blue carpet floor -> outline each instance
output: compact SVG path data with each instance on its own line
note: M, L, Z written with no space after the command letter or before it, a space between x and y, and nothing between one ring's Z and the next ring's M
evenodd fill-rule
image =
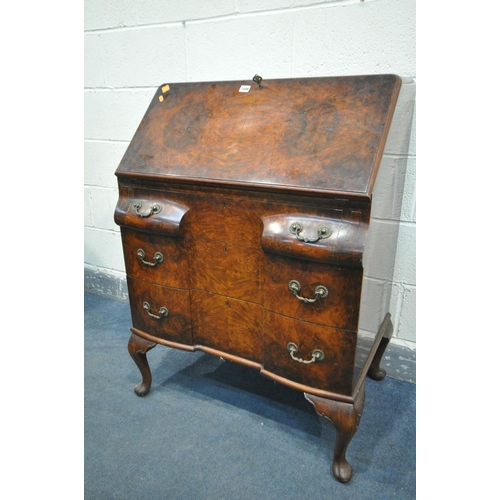
M331 423L319 417L301 393L264 378L255 370L202 353L191 353L172 349L159 345L148 353L153 378L152 391L143 399L135 395L133 388L140 380L140 373L126 350L131 324L128 304L86 292L85 297L85 500L209 500L366 499L403 500L416 498L415 421L416 390L414 384L388 378L378 383L367 378L365 407L360 426L347 451L347 457L354 469L352 481L344 485L335 480L330 472L335 431Z

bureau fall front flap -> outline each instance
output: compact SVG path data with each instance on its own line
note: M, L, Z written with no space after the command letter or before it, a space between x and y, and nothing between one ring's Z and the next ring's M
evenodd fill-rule
M396 75L369 75L361 76L271 80L264 79L259 85L253 81L173 83L159 87L116 172L118 176L137 175L147 178L165 178L198 184L217 183L221 186L271 188L283 192L331 194L366 198L370 197L401 82Z

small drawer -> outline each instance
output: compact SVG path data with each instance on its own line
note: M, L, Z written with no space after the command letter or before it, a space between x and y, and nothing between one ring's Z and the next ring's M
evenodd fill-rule
M189 207L185 203L178 200L176 196L170 196L170 193L165 192L144 190L132 191L128 191L124 188L120 190L120 195L115 209L114 218L116 224L120 226L125 226L150 233L155 233L174 236L179 236L180 232L180 226L185 214L189 211Z
M156 337L188 345L192 345L191 323L189 297L189 291L158 286L128 277L127 279L133 326L138 329Z
M123 249L127 275L156 284L189 289L188 257L184 247L183 238L162 236L151 233L145 233L121 227Z
M300 259L333 265L353 267L361 267L363 254L368 227L366 219L368 213L357 210L348 211L339 209L331 210L330 217L324 217L297 213L270 215L263 218L263 231L261 241L264 252Z
M266 309L289 317L299 319L313 323L322 324L346 329L357 330L362 278L362 270L357 268L339 267L288 258L270 254L265 254L264 262L263 295L263 304Z
M264 310L263 366L265 370L292 381L319 389L346 395L351 394L353 381L353 368L356 344L356 332L321 326L284 317Z

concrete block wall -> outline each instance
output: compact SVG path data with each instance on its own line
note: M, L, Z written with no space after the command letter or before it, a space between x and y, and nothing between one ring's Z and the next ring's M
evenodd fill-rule
M122 299L127 296L119 227L114 224L113 214L118 194L114 172L159 84L190 81L250 80L256 72L265 79L280 78L395 73L405 78L400 103L401 109L388 142L384 158L387 186L394 186L396 195L384 196L384 187L374 209L374 222L381 233L395 227L399 230L397 256L394 273L384 266L370 271L364 283L376 293L389 294L395 332L391 345L401 349L395 354L388 353L386 361L397 364L392 375L414 381L414 369L416 346L416 301L415 252L416 230L415 194L416 156L414 108L416 80L415 43L415 0L162 0L85 0L84 23L85 72L84 95L85 286L89 290ZM402 211L396 209L398 196L402 197ZM360 326L369 330L375 327L368 321Z

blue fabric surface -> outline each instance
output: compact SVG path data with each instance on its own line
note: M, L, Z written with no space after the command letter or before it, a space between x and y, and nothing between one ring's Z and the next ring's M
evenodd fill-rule
M301 393L266 379L255 370L202 353L191 353L158 346L148 353L153 378L152 391L142 399L134 394L133 388L140 380L140 375L127 350L131 322L128 304L86 292L85 297L85 496L87 500L115 499L126 500L187 499L191 500L302 499L412 499L416 497L415 423L416 385L388 378L378 383L367 378L365 407L359 428L347 450L347 457L354 469L353 479L347 484L338 483L331 474L335 430L330 422L318 416Z

